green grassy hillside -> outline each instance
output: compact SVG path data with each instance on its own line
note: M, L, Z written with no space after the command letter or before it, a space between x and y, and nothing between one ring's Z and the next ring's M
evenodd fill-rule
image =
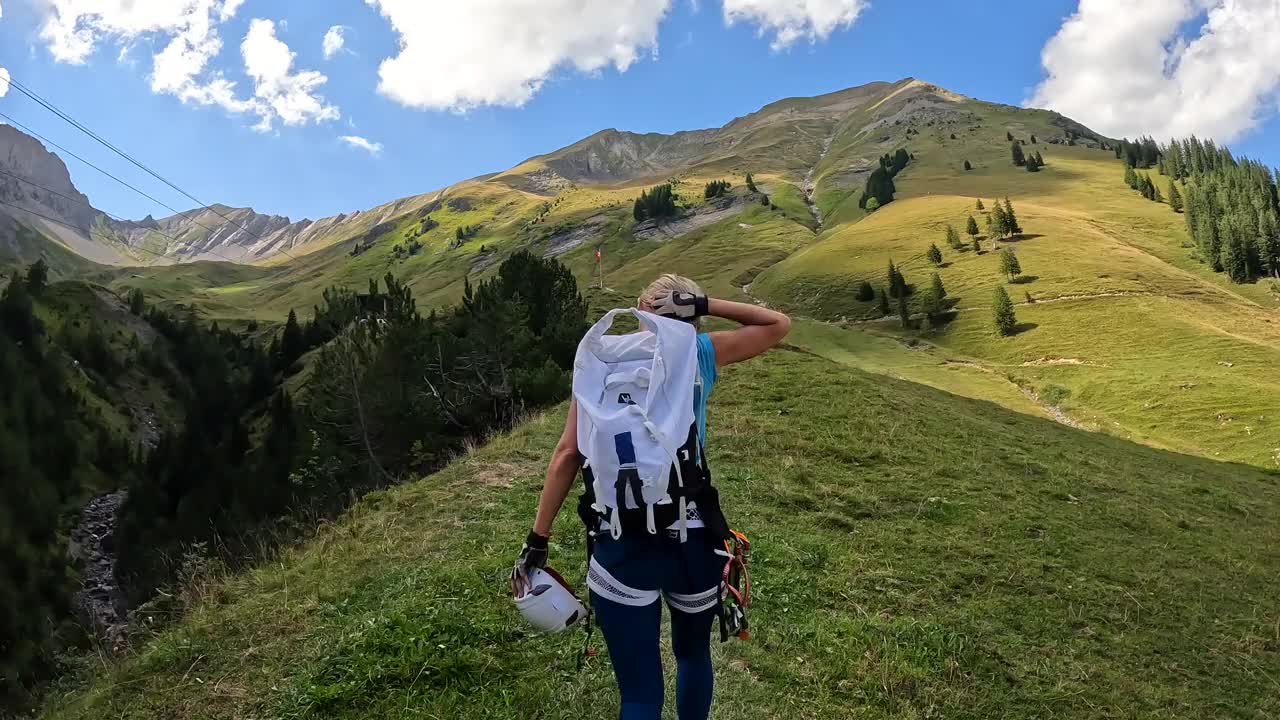
M90 427L104 427L120 440L128 440L130 448L154 440L162 430L170 427L179 420L176 391L171 382L139 363L139 354L145 348L164 358L170 353L169 345L144 318L133 315L124 301L105 287L78 281L68 281L50 285L36 303L36 312L48 333L65 354L84 357L86 361L75 363L71 379L89 412L97 418ZM86 339L91 332L98 333L110 358L95 368ZM86 491L117 487L123 478L108 478Z
M1271 368L1280 362L1280 282L1234 285L1195 259L1181 214L1143 199L1123 184L1123 167L1089 130L1053 113L985 103L910 78L811 98L785 99L718 129L675 137L604 132L495 176L458 183L431 201L419 196L389 221L296 261L256 267L211 263L113 271L107 281L118 291L139 288L158 303L188 305L215 319L280 321L294 308L305 317L329 286L363 287L390 271L408 283L423 308L457 303L466 278L477 283L517 248L555 255L585 284L597 282L596 247L602 250L606 286L627 299L661 271L690 274L718 296L776 304L807 319L796 333L802 346L842 363L1179 451L1280 467L1280 451L1270 399L1280 390ZM1004 282L990 240L984 253L946 249L942 234L947 223L963 232L968 215L985 224L973 201L1011 197L1027 234L1013 242L1025 274L1009 287L1024 331L1002 340L990 330L991 290ZM932 271L924 254L931 242L944 247L945 265L938 270L954 304L953 321L941 331L902 333L895 320L879 321L874 304L855 300L855 285L864 278L878 285L891 258L915 285L926 286ZM644 188L669 180L696 222L645 232L631 218L631 204ZM896 178L897 200L869 218L857 205L863 184L880 156L905 147L915 157ZM1009 133L1046 158L1047 168L1032 174L1011 165ZM703 183L722 178L733 182L737 204L719 211L702 200ZM589 157L614 152L592 185L572 174L591 168ZM745 173L752 172L771 204L744 190ZM655 177L644 173L681 162L687 164ZM474 236L458 241L461 228L475 228Z
M1276 473L1170 453L840 366L801 352L782 351L726 371L711 407L712 461L734 523L754 539L754 639L717 647L717 717L766 718L895 717L1264 717L1280 712L1275 682L1280 673L1280 490ZM215 579L199 588L204 601L183 624L140 641L133 655L85 687L56 694L42 716L49 718L461 718L603 718L617 711L610 671L604 655L574 673L581 634L541 639L521 625L506 595L505 573L534 507L543 465L561 425L563 409L534 419L421 481L367 497L346 518L321 528L310 542L243 576ZM566 511L558 525L552 563L580 579L582 546L576 518Z
M955 151L943 143L934 151L920 150L899 181L900 199L859 223L841 225L761 275L751 288L752 295L803 314L841 323L848 333L902 336L896 316L878 322L874 304L856 301L855 289L863 278L881 286L891 259L914 285L927 288L930 274L938 271L955 305L955 319L941 330L922 333L918 352L940 366L963 367L966 375L980 374L1044 397L1082 425L1170 448L1273 467L1280 465L1273 397L1280 396L1280 381L1272 370L1280 364L1280 295L1272 281L1235 286L1193 258L1183 218L1165 205L1148 202L1123 185L1121 164L1108 153L1077 147L1043 147L1047 167L1038 174L1026 173L995 152L979 156L971 149ZM963 232L968 215L985 227L985 213L974 210L978 198L990 208L995 198L1011 197L1026 235L1003 245L1015 249L1024 272L1018 283L1006 283L990 240L984 239L984 253L950 250L943 240L948 223ZM995 286L1004 285L1016 302L1021 331L1011 338L997 337L991 325L991 295ZM924 255L931 242L944 249L944 266L934 269ZM960 385L933 371L925 380L955 392ZM959 156L982 157L971 173L954 168ZM833 335L805 345L826 355ZM843 358L864 367L861 358Z

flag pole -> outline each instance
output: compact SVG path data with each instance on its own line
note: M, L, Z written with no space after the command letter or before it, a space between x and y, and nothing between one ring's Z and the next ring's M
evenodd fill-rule
M602 261L602 255L601 248L597 246L596 255L597 265L598 269L599 287L602 291L605 288Z

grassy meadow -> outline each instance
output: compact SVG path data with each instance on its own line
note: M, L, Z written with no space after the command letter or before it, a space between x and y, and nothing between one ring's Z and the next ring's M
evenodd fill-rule
M1148 202L1122 184L1122 165L1106 152L1056 145L1042 149L1048 166L1036 175L995 160L968 173L946 169L966 150L948 150L941 166L922 150L899 182L899 200L859 222L838 226L761 275L750 289L756 297L804 315L842 325L845 332L918 338L927 354L1054 400L1052 404L1081 425L1164 447L1270 467L1280 466L1280 419L1274 412L1280 384L1273 368L1280 366L1280 300L1266 280L1250 285L1233 285L1192 257L1183 219L1166 205ZM880 288L891 260L917 289L927 287L932 272L940 274L953 304L950 322L935 330L903 331L896 316L880 321L874 303L856 300L856 284L865 279ZM975 210L977 198L987 206L1010 196L1026 235L998 245L1014 249L1024 273L1010 284L1003 276L992 240L982 236L983 251L953 250L944 243L945 225L953 224L968 243L965 224L971 214L984 229L987 212ZM994 334L990 299L996 285L1004 285L1017 305L1018 333L1007 339ZM924 256L931 242L943 249L943 266L934 268ZM963 382L931 383L968 396ZM994 392L982 396L1019 409Z
M754 638L716 646L717 717L763 718L898 717L1264 717L1280 712L1276 682L1280 671L1280 491L1277 474L1158 450L832 363L804 352L779 351L726 372L711 404L711 456L733 523L753 538ZM418 482L371 495L306 543L243 575L209 578L197 585L201 603L176 627L139 635L136 652L85 689L55 693L42 716L56 720L111 718L571 718L612 716L617 702L604 650L579 673L574 669L581 633L543 638L525 629L511 607L504 579L521 532L531 519L545 459L562 425L563 408L528 422ZM580 524L568 510L557 525L551 560L576 581L582 572Z

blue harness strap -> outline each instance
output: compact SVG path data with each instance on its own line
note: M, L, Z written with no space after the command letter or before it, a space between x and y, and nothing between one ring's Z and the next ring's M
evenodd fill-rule
M625 498L626 487L630 485L635 502L638 506L643 505L642 488L637 466L634 446L630 432L625 432L614 435L615 450L618 456L620 469L615 485L617 507L619 512L626 509Z

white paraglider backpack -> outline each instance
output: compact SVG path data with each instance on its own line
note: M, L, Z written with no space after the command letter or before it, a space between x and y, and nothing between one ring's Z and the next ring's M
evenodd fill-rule
M698 378L696 329L691 324L634 309L618 309L608 312L586 333L576 352L572 386L577 405L577 445L585 460L583 471L593 512L599 516L615 540L625 531L654 534L675 524L683 542L686 538L687 505L709 484L702 464L694 406L695 384ZM606 335L616 317L627 313L637 318L642 330L626 335Z

